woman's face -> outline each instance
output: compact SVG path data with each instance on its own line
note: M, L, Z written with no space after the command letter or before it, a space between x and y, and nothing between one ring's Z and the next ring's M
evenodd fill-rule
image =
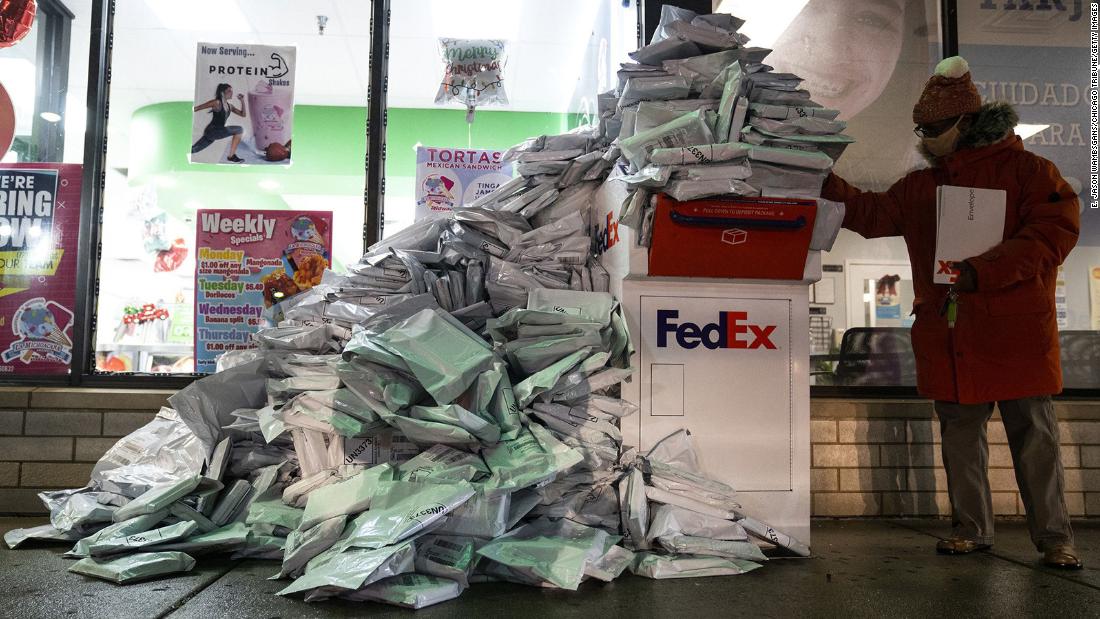
M226 89L225 93L225 97L228 98L232 98L234 93L232 87L230 87Z
M813 99L824 106L840 110L840 119L851 118L875 101L883 91L894 71L903 44L904 0L810 0L772 47L776 50L764 61L780 71L789 71L804 78L803 87L809 90Z

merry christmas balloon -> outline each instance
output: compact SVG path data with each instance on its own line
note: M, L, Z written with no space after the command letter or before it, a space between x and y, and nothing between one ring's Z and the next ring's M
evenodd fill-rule
M508 104L503 82L503 70L507 59L506 42L501 40L477 40L440 38L440 48L445 67L443 77L435 99L435 104L444 104L452 101L460 103L469 108L487 104Z

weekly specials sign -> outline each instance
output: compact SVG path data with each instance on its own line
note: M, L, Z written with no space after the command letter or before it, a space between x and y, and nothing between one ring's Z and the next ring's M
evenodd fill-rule
M332 213L328 211L303 211L204 209L197 211L197 254L195 284L194 335L196 372L211 373L215 371L217 357L225 352L250 347L251 336L262 326L264 311L285 299L319 284L331 261L332 233Z

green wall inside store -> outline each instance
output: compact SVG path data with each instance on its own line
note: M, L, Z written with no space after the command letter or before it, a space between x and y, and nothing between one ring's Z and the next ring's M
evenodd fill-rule
M157 187L158 205L173 216L189 219L194 207L287 208L280 194L361 195L365 186L366 108L296 105L293 141L293 163L288 166L241 166L188 163L191 140L192 114L190 102L166 102L143 107L133 114L130 129L128 184L135 187L151 183ZM388 109L386 177L389 197L412 196L417 143L427 146L504 149L534 135L560 133L575 127L580 117L574 114L478 110L473 125L467 125L465 110L393 108ZM274 180L275 188L263 189L257 183Z

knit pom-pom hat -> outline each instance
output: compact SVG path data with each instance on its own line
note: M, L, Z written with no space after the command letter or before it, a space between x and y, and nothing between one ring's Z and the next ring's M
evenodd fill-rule
M943 60L937 64L934 74L927 82L920 98L913 109L913 121L917 124L929 124L969 113L977 113L981 107L981 98L972 80L967 61L961 57L955 56Z

